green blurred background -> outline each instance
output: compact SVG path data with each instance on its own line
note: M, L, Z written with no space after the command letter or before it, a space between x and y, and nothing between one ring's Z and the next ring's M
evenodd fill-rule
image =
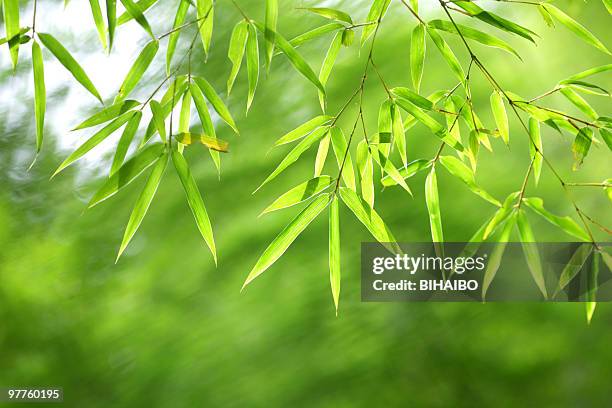
M238 138L220 124L218 136L231 142L231 154L224 156L220 181L206 151L194 146L186 151L212 219L219 251L219 265L216 269L189 212L179 180L170 167L144 223L118 265L114 261L127 219L144 180L140 179L115 198L85 213L85 205L108 169L111 151L84 166L75 166L49 182L49 176L74 143L92 133L71 134L68 129L97 106L83 92L83 105L63 105L67 91L80 92L66 74L64 90L55 83L49 102L66 126L50 123L44 150L31 172L26 171L34 152L32 93L15 91L31 80L28 46L24 46L16 75L8 71L8 52L3 48L0 81L0 317L0 386L62 386L66 405L82 407L135 406L466 406L554 406L591 407L609 405L609 380L612 375L612 307L601 303L589 327L582 304L367 304L360 301L359 242L371 240L366 231L344 207L341 211L343 281L339 317L335 317L327 269L327 216L316 220L273 267L240 293L245 276L270 241L296 213L295 208L257 218L258 213L279 194L311 176L314 151L254 196L250 194L283 157L284 149L270 150L275 138L319 113L315 88L295 72L283 56L275 57L269 77L262 76L251 113L245 118L246 74L244 67L228 102L242 132ZM540 33L538 46L500 34L515 45L523 57L523 63L504 52L474 47L505 88L527 97L536 96L571 74L610 62L610 57L582 43L563 27L547 28L533 7L526 5L484 4ZM527 140L512 120L511 149L494 140L495 154L482 150L477 180L499 199L518 189L529 161ZM391 86L409 86L409 34L415 22L398 2L394 0L377 40L374 58ZM429 233L421 175L410 180L414 200L396 187L377 193L377 207L399 241L428 241ZM439 180L445 236L450 241L465 241L495 209L441 170ZM567 181L600 181L610 176L609 151L595 145L580 172L572 172L571 138L544 129L544 151ZM229 1L218 1L212 52L206 65L200 51L195 69L222 91L230 68L226 55L230 31L240 17ZM326 22L295 7L323 5L342 8L362 22L370 2L282 1L279 31L290 37ZM357 86L366 59L356 43L342 50L328 86L331 113L336 111ZM40 1L39 23L64 27L52 32L81 56L103 54L92 26L84 37L73 34L70 20L52 22L44 11L61 9L60 1ZM584 23L607 45L611 44L610 18L601 2L558 1L559 6ZM541 195L552 212L574 215L562 189L545 166L539 188L529 184L528 195ZM422 94L454 86L454 79L430 42ZM610 203L600 189L581 189L574 196L586 213L610 226ZM408 134L409 158L432 157L439 142L420 125ZM385 95L373 74L366 87L365 110L370 132L375 130L378 107ZM163 1L147 14L158 34L170 29L176 1ZM493 123L488 106L490 88L482 77L476 74L474 96L483 121ZM317 72L331 37L326 37L300 49ZM572 240L540 220L530 217L539 241ZM134 23L119 27L118 43L137 41L140 47L147 41ZM139 95L147 95L163 74L163 52ZM263 18L263 2L238 1L253 18ZM609 115L609 98L589 98L601 115ZM434 6L421 5L426 19L442 16ZM464 62L466 56L456 38L445 36ZM559 97L551 97L550 105L574 111ZM353 106L341 123L348 128L356 116ZM133 24L137 37L120 34ZM125 72L117 72L113 83L118 87ZM608 77L596 80L603 87L612 85Z

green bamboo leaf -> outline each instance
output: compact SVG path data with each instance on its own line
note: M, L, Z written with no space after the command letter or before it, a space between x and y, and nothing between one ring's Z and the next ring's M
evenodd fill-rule
M30 31L30 27L22 27L19 32L19 34L15 35L14 36L10 38L4 37L0 38L0 45L2 45L8 42L15 41L19 40L20 45L24 40L22 39L29 36L23 36Z
M396 101L399 106L419 121L425 125L438 137L452 148L460 152L464 150L464 149L460 142L456 140L451 136L446 128L434 119L425 113L416 106L406 99L402 98L398 98Z
M183 95L179 119L179 133L187 133L190 131L191 111L191 104L192 100L190 91L188 89Z
M146 11L156 3L159 1L157 0L141 0L136 2L138 6L143 13ZM132 20L133 16L126 10L117 20L117 25L122 25ZM188 0L190 4L193 4L193 0Z
M228 96L231 92L232 88L241 66L247 42L248 30L248 22L242 20L234 26L231 37L228 53L228 57L232 64L232 68L227 83L227 90Z
M372 152L372 157L387 175L397 184L398 184L412 196L412 192L399 171L393 164L390 159L386 156L379 150Z
M552 17L548 11L544 8L542 4L539 4L537 7L538 11L542 17L544 21L548 27L553 28L555 27L554 21Z
M259 74L259 49L256 29L250 22L248 25L248 34L246 46L246 55L249 87L247 103L247 113L248 113L254 97L257 86Z
M573 104L592 120L597 120L599 116L595 110L579 95L576 92L569 88L563 88L560 92Z
M590 149L592 143L593 135L593 129L585 127L581 128L576 137L572 146L572 150L574 154L574 162L573 169L574 171L578 170L581 166Z
M460 63L452 50L438 32L431 28L427 26L427 33L430 37L440 52L442 56L449 66L457 78L461 83L465 83L465 78L466 76Z
M509 128L508 119L503 99L500 93L495 91L491 94L490 101L492 110L497 127L503 140L506 145L509 145Z
M154 124L157 131L160 136L161 140L165 143L167 140L167 135L165 127L165 117L164 110L162 106L158 101L152 100L150 103L150 107L152 114Z
M116 7L116 0L106 0L106 6L107 24L109 36L109 45L108 50L111 51L114 42L115 32L117 24ZM128 14L130 13L125 12Z
M394 140L400 155L403 165L406 166L408 162L407 163L406 140L405 131L401 114L399 107L393 103L391 112L392 126L392 136Z
M425 197L429 215L430 225L432 237L432 242L437 243L444 242L440 211L440 206L438 192L437 179L435 170L435 166L433 166L426 179L425 186Z
M594 251L591 263L591 267L588 272L587 279L587 290L585 294L585 297L587 301L585 304L586 308L587 323L590 324L596 308L597 303L596 301L596 297L598 286L598 280L600 265L600 261L601 255L598 251Z
M560 276L557 287L553 295L554 299L558 294L558 293L566 287L580 271L593 251L593 244L589 243L585 243L580 245L576 250L563 270Z
M569 81L580 80L588 77L594 75L612 70L612 64L608 64L596 67L581 72L571 76L564 81Z
M254 192L255 193L266 184L277 176L292 164L296 162L303 153L312 145L320 140L327 132L327 128L318 128L303 139L289 152L277 167Z
M120 139L112 163L110 173L111 176L117 172L122 166L129 147L138 129L142 116L142 111L136 111L128 121Z
M552 4L545 3L541 5L558 21L571 31L582 40L607 54L610 54L610 52L603 43L582 25L576 21Z
M332 41L326 55L324 60L318 77L321 84L325 86L330 75L336 60L337 56L342 45L342 32L337 32ZM318 90L318 95L321 108L323 112L325 112L326 104L325 94Z
M541 137L540 124L534 117L529 119L529 126L530 144L529 142L530 154L531 159L533 162L533 168L535 184L538 185L541 174L543 161L543 146Z
M209 137L216 138L216 133L202 90L195 84L191 83L189 86L190 91L200 119L204 133ZM217 172L220 176L220 156L218 151L209 148L209 152L217 170Z
M43 58L41 49L39 45L36 41L32 41L32 62L33 66L34 88L35 109L36 129L36 138L37 154L42 149L44 126L46 106L46 91L44 73Z
M505 221L510 217L513 212L514 202L520 194L516 192L509 195L505 200L501 208L498 209L491 220L487 225L484 231L482 240L485 240Z
M207 99L224 122L225 122L238 134L238 130L229 110L225 104L222 100L218 95L210 83L201 77L193 77L193 79L197 85L201 90Z
M358 171L360 178L361 196L373 209L375 196L374 190L373 171L373 161L366 141L363 140L358 143L356 153L356 160Z
M320 140L315 161L314 177L319 177L323 170L328 153L331 136L328 134Z
M362 46L372 34L376 31L376 27L378 23L384 16L389 6L391 0L374 0L369 11L367 16L366 21L374 24L370 24L363 27L361 38L360 42Z
M211 223L200 192L185 158L177 150L172 150L172 161L185 191L188 204L191 210L199 230L213 256L216 265L217 259L215 243Z
M603 0L603 2L606 8L611 15L612 13L612 0Z
M134 206L127 225L122 242L119 249L116 261L117 262L138 229L144 218L155 195L168 163L168 158L166 154L163 154L157 161L143 189Z
M15 69L18 61L18 54L20 42L18 40L20 33L20 29L19 0L4 0L3 7L3 14L6 36L6 38L9 44L10 55L13 69Z
M341 187L339 190L340 197L344 203L353 213L356 217L368 230L376 240L383 244L393 252L397 253L401 253L401 249L397 243L395 238L380 216L366 201L361 198L352 190L346 187Z
M294 187L279 197L260 214L260 216L274 211L290 207L310 199L325 190L332 185L332 177L325 175L316 177L300 184Z
M419 172L427 169L431 167L432 163L430 160L421 159L417 159L409 163L403 168L399 170L400 176L404 179L410 178L415 175ZM381 181L382 185L386 187L391 186L397 185L397 182L388 175L383 177Z
M455 1L454 4L468 12L472 16L488 24L505 31L516 34L535 43L533 37L537 35L532 31L513 22L503 18L493 13L484 10L474 3L470 1Z
M132 117L133 113L131 112L127 112L114 120L96 133L74 151L69 157L65 159L52 176L53 177L70 165L79 159L103 141L127 122Z
M602 138L610 150L612 151L612 132L604 128L600 128L599 131Z
M162 97L160 103L163 109L164 120L176 106L180 100L180 96L185 92L188 86L187 79L187 75L179 75L173 82ZM152 118L147 126L144 137L141 141L140 146L141 147L151 139L157 132L157 128L154 119Z
M81 84L102 103L102 100L97 90L83 69L71 55L63 46L60 42L55 39L52 35L43 33L38 33L38 37L43 44L74 77Z
M517 220L516 218L520 238L523 250L528 267L535 282L545 299L548 297L539 252L534 235L528 220L523 210L519 209L517 212Z
M277 26L278 18L278 0L266 0L265 28L264 31L266 58L265 60L268 71L270 67L272 58L274 53L275 38Z
M352 25L353 21L349 14L339 10L328 8L315 7L317 8L302 8L305 10L329 19L345 22Z
M347 47L351 46L354 40L355 34L354 30L352 29L346 29L342 30L342 45L346 47Z
M321 115L312 119L301 125L284 135L275 142L275 146L286 144L302 138L321 126L327 124L333 117L326 115Z
M343 24L339 23L330 23L325 25L315 28L297 36L293 38L288 42L294 47L298 47L303 44L312 40L320 37L328 33L346 28Z
M418 0L410 0L410 4L412 9L416 12L418 13Z
M602 87L592 83L584 81L576 80L565 80L558 83L562 86L566 86L574 90L587 94L602 96L606 96L608 97L612 96L608 90Z
M407 88L403 87L396 87L391 89L391 93L396 96L400 98L404 98L421 109L429 111L433 109L433 103L428 99Z
M133 90L139 82L159 50L159 42L156 40L152 40L145 46L139 55L126 76L120 88L117 96L115 99L115 103L124 100Z
M450 135L457 141L461 142L461 134L459 122L457 117L463 109L463 105L458 108L455 104L452 98L446 98L444 101L444 111L454 113L452 114L445 114L445 118L448 130ZM463 157L462 152L458 156Z
M476 41L484 45L501 49L510 53L521 59L519 54L506 42L498 38L476 29L456 23L456 25L449 21L436 19L428 22L428 26L432 27L436 29L454 34L458 34L457 27L463 37L469 39Z
M88 205L88 209L113 196L119 191L129 184L160 158L166 147L160 143L153 143L138 151L136 155L127 161L115 172L111 175L94 195Z
M334 196L331 202L329 216L329 257L330 279L332 294L337 315L338 312L339 301L341 282L341 270L340 247L340 233L339 210L339 205L337 196Z
M106 26L104 20L99 2L99 0L89 0L91 10L93 18L97 31L99 39L102 45L104 50L106 50L108 46L107 47L106 30Z
M214 7L213 0L196 0L196 5L199 31L204 50L206 55L208 55L212 37L214 16Z
M500 266L511 232L516 222L516 216L511 216L506 223L500 237L499 241L495 246L488 260L484 275L482 287L482 298L484 302L487 292Z
M150 35L152 39L156 39L154 35L151 28L140 7L131 0L120 0L124 6L127 12L131 15L133 19L137 21L140 26Z
M330 200L327 195L321 195L315 199L287 225L271 243L266 249L248 275L242 288L243 289L252 281L266 270L279 259L293 242L305 229L325 208L328 204Z
M478 186L475 181L473 172L460 160L453 156L440 156L439 160L444 167L454 176L458 178L468 186L473 192L496 206L501 207L502 204L488 193Z
M553 214L544 208L544 204L542 198L533 197L528 198L524 198L523 201L526 205L536 213L552 224L558 227L568 234L578 238L584 241L590 241L589 235L569 216L561 217Z
M317 87L321 92L325 94L325 89L312 69L303 57L298 53L290 42L285 39L282 35L275 31L274 35L276 44L279 48L287 57L296 70ZM265 28L261 24L255 23L257 28L262 32L265 32Z
M410 56L410 66L412 83L414 88L417 93L419 92L421 82L423 74L426 50L425 31L425 26L422 24L418 24L413 30L411 35Z
M356 187L354 171L351 156L344 133L340 127L333 126L330 131L332 145L337 161L339 170L342 167L342 178L347 187L351 188L354 191L356 191Z
M88 118L72 129L73 131L92 127L107 122L127 112L140 105L140 102L133 100L127 100L123 101L120 101L96 113Z
M173 25L173 32L169 36L166 54L166 72L168 76L170 73L170 69L172 61L180 35L182 30L178 28L183 25L187 12L189 8L189 0L180 0L180 1L175 17Z

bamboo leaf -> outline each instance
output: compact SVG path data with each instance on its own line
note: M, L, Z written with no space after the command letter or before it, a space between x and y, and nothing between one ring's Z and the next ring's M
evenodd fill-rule
M300 184L294 187L279 197L260 214L260 216L274 211L290 207L310 199L330 187L332 183L332 177L325 175L316 177Z
M520 193L516 192L509 195L505 200L501 208L498 209L491 220L487 225L484 231L483 238L481 239L485 240L496 230L498 226L508 219L508 218L513 212L513 206L515 201Z
M43 33L38 33L38 37L43 44L73 76L81 84L102 103L102 100L97 90L83 69L71 55L63 46L60 42L55 39L52 35Z
M278 18L278 0L266 0L266 7L265 22L264 37L266 41L265 45L266 55L266 65L269 70L274 52L275 38L277 26Z
M599 131L602 138L610 150L612 151L612 132L604 128L600 128Z
M205 134L211 138L216 139L216 134L204 96L200 88L195 84L191 83L189 86L190 92L192 96ZM210 154L219 175L220 173L220 156L218 151L211 149L209 149Z
M374 190L373 171L373 161L366 141L362 140L357 146L356 155L356 159L358 171L360 177L361 195L365 201L373 208L375 196Z
M91 10L94 23L96 27L99 39L102 45L104 50L106 50L108 46L107 47L106 30L106 26L104 20L99 2L99 0L89 0Z
M484 275L482 286L482 298L484 302L487 292L498 270L505 251L506 246L512 230L515 224L516 220L515 216L511 216L509 220L506 223L500 237L499 241L495 246L488 260Z
M178 151L172 149L172 161L185 191L188 204L191 210L199 230L213 256L216 265L217 259L215 243L211 223L203 201L202 197L186 160Z
M612 70L612 64L608 64L596 67L581 72L571 76L564 81L571 81L580 80L588 77L594 75Z
M421 159L417 159L409 163L403 168L399 170L400 176L404 179L410 178L419 172L427 169L431 167L432 163L430 160ZM388 175L383 177L381 181L382 185L386 187L395 185L398 183Z
M604 44L581 24L576 21L552 4L545 3L541 5L558 21L571 31L583 41L608 54L611 54Z
M188 132L182 132L175 135L174 136L177 141L182 144L186 145L190 145L197 141L206 147L217 152L229 152L228 148L229 146L228 142L222 140L215 137L210 137L205 134L200 134Z
M246 46L246 55L249 87L247 103L247 113L248 113L254 97L257 86L259 74L259 52L257 34L255 27L251 24L248 24L248 34Z
M521 59L519 54L506 42L498 38L476 29L456 23L456 25L449 21L436 19L428 22L428 26L432 27L436 29L458 35L457 27L463 37L469 39L476 41L484 45L501 49L510 53Z
M91 150L126 123L131 118L133 114L132 112L128 112L114 120L96 133L74 151L69 157L65 159L52 176L53 177L70 165L82 157Z
M440 211L440 206L438 192L437 179L435 169L435 165L430 171L426 179L425 186L425 197L429 216L432 238L432 242L437 243L444 242Z
M170 75L170 69L172 61L180 35L182 30L178 28L183 25L187 13L189 8L189 0L180 0L180 2L174 19L173 28L174 32L172 32L169 36L166 54L166 73Z
M165 117L164 110L162 106L158 101L152 100L150 103L150 107L152 114L155 127L162 141L166 144L167 139L167 135L165 127Z
M46 91L44 73L43 58L41 49L38 43L34 40L32 43L32 62L33 66L34 88L35 109L36 131L36 138L37 154L41 150L43 139L46 104Z
M513 22L503 18L493 13L484 10L474 3L470 1L455 1L454 4L468 12L472 16L488 24L505 31L516 34L535 43L533 37L537 35L532 31Z
M106 8L107 22L109 37L109 45L108 50L111 51L114 42L115 32L117 24L116 7L116 0L106 0ZM125 12L128 14L130 13Z
M391 93L399 98L403 98L409 101L421 109L429 111L433 110L433 103L428 99L421 96L415 92L407 88L403 87L396 87L391 89Z
M418 24L413 30L411 35L410 56L410 66L412 83L414 88L417 93L419 92L421 82L423 74L426 50L425 32L425 28L423 24Z
M118 260L135 234L145 216L157 190L163 175L167 166L168 158L164 153L157 161L142 191L135 204L126 227L123 239L118 252L117 259Z
M334 196L331 202L329 216L329 257L330 281L333 299L336 310L336 315L338 312L339 301L341 282L341 271L340 248L340 233L339 210L339 205L337 196Z
M318 215L322 212L329 202L329 197L326 195L321 195L315 199L287 225L266 249L250 272L243 285L242 289L266 270L280 258L288 248L295 240Z
M127 100L123 101L120 101L96 113L88 118L72 129L73 131L92 127L107 122L123 114L140 105L140 102L133 100Z
M236 125L233 119L229 110L225 104L208 81L201 77L193 77L194 81L201 90L207 99L221 118L224 121L237 133L239 133Z
M529 120L529 126L530 142L529 144L531 160L533 160L533 168L535 184L537 185L539 181L541 175L543 160L543 146L541 137L540 124L535 118L531 117Z
M562 289L563 290L573 279L580 271L593 251L593 245L590 243L586 243L580 245L576 250L563 270L560 276L557 287L553 296L554 299Z
M475 181L473 172L460 160L453 156L440 156L439 160L444 167L454 176L458 178L467 185L470 189L472 191L494 205L501 207L502 204L496 199L477 185Z
M465 78L466 76L460 63L452 50L438 32L428 26L426 29L428 34L440 52L442 56L449 66L457 78L462 84L465 83Z
M374 0L369 11L367 17L365 21L376 24L370 24L363 27L361 38L360 42L362 46L372 34L376 31L376 27L378 23L384 16L389 6L391 0Z
M560 91L566 98L586 115L591 119L596 120L600 117L597 113L583 98L570 88L565 87Z
M407 164L406 140L405 131L401 114L399 107L393 103L391 112L392 126L392 136L394 140L400 155L403 165L406 166Z
M187 133L190 131L191 111L191 106L192 98L189 89L183 94L179 119L179 133Z
M584 241L590 241L589 236L573 219L568 216L562 217L553 214L544 208L544 204L542 198L533 197L528 198L524 198L523 201L527 206L550 223L558 227L568 234L578 238Z
M612 13L612 0L603 0L603 2L607 10L611 15Z
M5 28L6 38L9 44L10 56L12 64L13 70L15 69L18 61L18 54L20 42L18 40L20 33L19 0L4 0L3 7L3 16Z
M248 30L248 24L244 19L234 26L231 37L228 53L228 57L232 64L232 68L227 83L227 90L228 96L231 92L232 88L241 66L247 42Z
M110 173L111 177L116 171L120 169L126 156L129 147L138 129L142 116L142 111L136 111L130 118L125 127L121 137L118 143L111 167Z
M275 142L275 146L286 144L302 138L321 126L327 124L333 117L326 115L320 115L308 121L301 125L284 135Z
M124 163L118 170L111 175L94 195L88 205L88 209L111 197L133 181L143 172L160 158L165 148L163 144L159 143L155 143L145 147L129 160Z
M319 177L321 174L325 164L327 158L329 147L331 136L328 134L320 140L315 161L314 177Z
M303 153L312 145L320 140L327 132L327 128L318 128L307 136L289 152L277 167L254 192L258 191L260 189L266 184L277 176L292 164L296 162Z
M339 10L328 8L315 7L317 8L304 8L304 10L308 11L326 18L329 19L345 22L352 25L353 21L349 14Z
M533 232L526 216L523 210L519 209L517 212L517 224L520 238L523 250L528 267L535 282L545 299L548 297L538 249Z
M351 156L344 133L340 127L333 126L330 131L332 147L338 164L338 168L342 170L342 179L346 185L354 191L356 191L356 187L354 171Z
M581 166L590 149L593 137L593 129L585 127L581 128L577 135L572 146L572 150L574 154L574 162L573 169L574 171L578 170Z
M338 54L340 49L342 45L342 39L343 35L342 32L337 32L332 41L326 55L324 60L318 77L321 84L325 87L334 65ZM318 90L318 96L322 111L325 112L326 105L325 94Z
M138 5L131 0L120 0L124 6L127 12L131 15L133 19L137 21L140 26L151 36L151 38L155 40L155 37L149 24L147 20L143 14L143 12Z
M503 140L506 145L509 145L509 127L507 114L503 100L503 99L499 92L495 91L491 94L490 101L492 110L497 127Z
M293 38L288 42L294 47L298 47L303 44L326 34L335 31L346 28L343 24L339 23L330 23L325 25L315 28L297 36Z
M159 42L156 40L152 40L145 46L130 69L123 82L115 99L115 103L124 100L133 90L139 82L159 50Z
M157 0L141 0L136 2L136 3L143 13L159 1ZM133 16L126 10L117 20L117 25L122 25L132 20ZM190 4L193 4L193 0L188 0Z
M206 55L208 55L210 47L212 37L214 16L214 5L212 0L196 0L196 5L199 31L204 50Z
M598 280L600 265L600 261L601 255L598 251L594 251L591 263L591 267L588 272L587 279L587 290L585 295L587 301L585 304L586 307L587 323L590 324L596 308L596 296L598 288Z
M542 17L547 26L553 28L555 27L554 21L552 17L548 11L544 8L542 4L539 4L537 7L538 11Z

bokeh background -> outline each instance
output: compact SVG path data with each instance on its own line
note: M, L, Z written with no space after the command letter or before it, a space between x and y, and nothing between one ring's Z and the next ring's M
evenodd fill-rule
M3 46L0 62L0 386L62 386L66 405L79 407L134 406L432 406L538 406L592 407L609 405L609 380L612 375L612 307L601 303L589 327L582 304L369 304L360 302L359 247L371 237L346 208L341 209L343 283L339 317L335 316L327 269L327 216L318 218L277 263L240 294L240 287L259 254L298 210L291 209L258 218L258 213L281 193L311 176L314 151L256 195L251 194L284 155L284 149L270 150L275 138L317 114L319 108L314 87L295 72L283 56L275 57L269 76L262 75L252 111L245 118L246 73L243 69L228 102L242 132L238 138L219 122L218 136L231 141L231 154L224 156L220 181L206 151L194 146L186 151L213 222L220 257L217 269L195 227L179 181L170 166L145 221L119 264L114 262L123 231L144 177L104 204L85 212L85 204L106 175L118 135L98 149L87 159L50 181L49 176L69 151L92 133L68 130L98 106L46 53L49 112L44 150L32 170L26 171L34 156L34 125L29 45L25 45L16 73L10 72L8 52ZM488 2L484 5L539 32L538 46L499 33L521 52L522 62L503 52L474 46L504 87L527 97L536 96L571 74L611 61L608 56L579 41L563 27L547 28L534 8L528 5ZM146 38L135 22L118 27L116 48L110 57L103 54L85 1L72 1L64 11L62 1L39 1L38 28L58 36L78 58L108 100L112 98ZM482 150L477 180L499 199L519 189L529 159L527 141L513 120L510 150L494 140L495 154ZM392 86L409 86L409 34L415 22L399 3L394 0L379 34L374 58ZM429 229L423 195L424 175L412 178L413 200L397 187L377 194L377 208L400 241L428 241ZM464 242L495 209L442 171L438 174L446 239ZM600 181L610 176L609 151L594 145L581 171L572 173L571 139L544 128L544 151L567 180ZM194 69L209 79L219 91L224 90L230 64L226 57L229 34L240 16L228 0L218 1L212 51L207 63L199 50ZM290 37L326 22L296 7L321 5L342 8L362 22L370 5L365 1L281 1L280 31ZM343 48L329 83L330 107L333 113L358 85L365 59L356 42L351 48ZM608 46L612 45L611 18L600 1L557 1L558 5L591 29ZM545 166L539 188L529 184L528 195L541 195L552 212L574 215L562 189ZM422 93L454 86L454 79L430 42ZM610 203L601 189L576 189L574 197L589 215L610 226ZM419 125L408 134L409 158L431 157L439 142ZM378 107L386 95L373 75L366 85L365 110L370 133L375 130ZM146 14L158 34L171 28L177 1L163 0ZM490 88L482 77L475 74L475 101L485 123L493 123L488 106ZM330 35L299 49L317 72L330 40ZM164 52L160 54L136 96L147 96L163 75ZM572 240L544 222L530 217L540 241ZM238 0L253 18L262 19L264 2ZM434 2L421 2L425 18L442 17ZM609 98L589 98L600 114L609 114ZM466 56L456 38L445 36L464 62ZM558 97L551 97L549 105L574 110ZM350 127L356 111L351 106L342 124ZM29 19L31 4L22 0L23 19ZM612 85L608 76L596 79L604 88ZM594 228L599 240L609 239Z

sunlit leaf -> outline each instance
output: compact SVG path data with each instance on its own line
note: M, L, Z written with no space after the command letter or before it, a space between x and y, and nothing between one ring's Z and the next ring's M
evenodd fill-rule
M279 259L293 242L305 229L327 206L330 200L328 195L321 195L315 199L290 222L270 244L258 260L246 279L243 288L265 271L275 262Z
M274 51L276 28L277 30L278 14L278 0L266 0L265 28L264 32L266 57L266 65L269 69Z
M423 24L418 24L413 30L411 35L410 52L410 64L412 84L417 93L419 92L421 82L423 74L426 49L425 32L425 28Z
M172 161L185 191L188 204L191 210L199 230L214 258L215 264L217 264L217 259L215 243L211 223L199 190L186 160L178 151L172 149Z
M523 210L521 208L517 213L517 223L520 239L527 264L533 278L539 289L545 298L548 298L542 267L538 249L534 235L528 220Z
M40 152L42 146L43 140L44 126L46 106L46 91L44 73L43 58L41 49L39 45L36 41L32 41L32 62L33 66L34 88L35 109L36 131L36 140L37 152Z
M196 84L192 83L189 86L190 91L200 119L204 133L209 137L216 139L216 133L205 99L204 95L200 88ZM218 151L211 149L209 149L210 154L219 175L220 173L220 156Z
M71 130L78 130L87 128L91 127L107 122L140 105L139 101L131 100L127 100L123 101L120 101L96 113L85 120L78 125Z
M391 89L391 93L398 97L406 99L421 109L429 111L433 109L433 103L429 99L425 98L413 91L407 88L403 87L396 87Z
M164 110L162 106L158 101L152 100L150 103L150 107L152 114L154 123L157 131L161 138L164 143L167 141L167 135L165 125L165 117Z
M461 65L457 58L452 50L446 42L437 31L432 28L427 27L427 33L430 37L440 52L442 56L449 66L457 78L461 83L465 83L465 74Z
M71 55L63 46L60 42L55 39L52 35L43 33L38 33L38 37L43 44L74 77L81 84L102 103L102 100L97 90L83 69Z
M541 198L533 197L528 198L524 198L523 201L526 205L536 213L552 224L558 227L567 233L584 241L590 241L589 236L573 219L568 216L562 217L553 214L544 208L544 203Z
M159 50L159 42L156 40L152 40L145 46L130 69L123 82L115 99L115 103L124 100L133 90L139 82Z
M535 43L533 38L536 34L532 31L513 22L503 18L493 13L484 10L474 3L469 1L455 1L452 3L462 8L472 16L484 22L502 30L516 34Z
M191 111L191 105L192 99L190 90L189 89L183 94L179 119L179 133L190 133Z
M149 24L140 7L131 0L120 0L124 6L127 12L131 15L133 19L137 21L140 26L155 40L155 37Z
M320 115L308 121L301 125L284 135L275 142L276 147L277 146L289 143L304 137L319 127L329 122L333 117L325 115Z
M140 0L135 2L142 11L143 13L160 0ZM117 20L117 25L121 25L126 23L132 20L133 16L126 10ZM189 3L193 4L193 0L186 0L190 2Z
M406 166L407 164L406 140L405 131L401 114L400 108L395 104L393 104L391 109L392 123L392 136L395 143L399 152L403 165Z
M482 286L482 299L484 300L487 292L499 268L512 230L516 222L516 216L510 216L505 225L498 241L489 257L485 271Z
M579 95L576 92L569 88L563 88L560 92L573 104L592 120L597 120L599 116L595 110Z
M196 0L196 4L198 23L199 31L201 40L205 52L208 56L211 41L212 37L214 16L214 7L213 0Z
M13 69L15 69L18 61L18 54L20 42L18 40L20 32L19 0L4 0L2 10L3 8L3 16L5 28L6 38L9 44L10 56Z
M553 294L553 298L557 296L559 292L565 288L580 271L593 251L593 244L589 243L585 243L580 245L573 254L561 273L555 293Z
M336 313L338 312L339 301L341 282L341 270L340 247L340 233L339 210L339 204L337 196L334 196L331 201L329 213L329 256L330 282Z
M571 76L564 81L580 80L588 77L594 75L612 70L612 64L607 64L601 66L595 67L581 72Z
M342 11L334 9L317 7L318 8L303 8L310 12L321 16L330 19L348 23L352 25L353 21L351 17L346 13Z
M224 121L238 134L238 130L229 110L225 104L208 81L201 77L193 77L193 79L198 86L202 91L206 98L211 104L220 117Z
M180 2L174 19L173 28L174 32L172 32L169 36L166 54L166 73L169 74L172 61L181 32L180 28L184 22L187 12L189 8L189 0L180 0Z
M610 150L612 151L612 132L604 128L600 128L599 131L602 138Z
M361 195L363 197L364 201L368 203L370 207L374 208L374 200L375 198L373 176L373 161L366 141L362 139L357 146L356 155L356 163L360 179Z
M88 209L111 197L134 180L156 161L162 154L165 148L163 144L159 143L155 143L145 147L136 153L136 155L124 163L114 174L110 176L89 201Z
M439 160L444 167L454 176L458 178L463 182L475 193L496 206L501 207L501 203L477 185L475 181L473 172L460 160L453 156L440 156Z
M109 45L108 49L111 50L114 43L115 32L117 24L116 7L116 0L106 0L106 9L107 23L109 38ZM129 15L128 11L125 13Z
M228 57L232 64L231 72L227 81L227 93L230 94L234 83L241 66L247 41L248 31L248 22L242 20L234 26L231 37L228 52Z
M326 86L327 81L330 75L336 60L337 56L342 44L342 38L343 34L339 31L334 37L331 43L324 60L319 73L319 80L323 86ZM324 94L320 90L318 94L321 107L322 111L325 112L326 104L325 94Z
M547 26L553 28L555 27L554 21L552 17L548 11L544 8L542 4L539 4L537 7L538 11L542 17Z
M117 259L118 260L124 251L139 227L146 214L158 188L159 184L167 166L168 158L166 154L163 154L157 161L142 191L135 204L126 227L123 239L118 252Z
M106 26L102 13L100 5L99 0L89 0L91 10L93 18L97 31L99 39L102 45L105 50L107 49Z
M319 141L319 145L317 150L317 154L315 160L315 164L314 177L320 176L324 167L327 158L330 142L331 137L329 133Z
M491 220L487 225L484 231L482 239L485 240L496 230L499 225L506 221L513 211L514 202L520 194L516 192L509 195L505 200L501 208L498 209Z
M277 199L262 212L260 216L277 210L287 208L307 200L317 195L332 185L332 177L325 175L323 176L316 177L300 184L286 192Z
M574 154L574 159L573 170L578 170L581 166L590 149L592 143L593 135L593 129L585 127L581 128L577 135L572 146L572 150Z
M533 160L533 168L535 184L538 185L541 174L543 161L543 146L541 136L540 125L538 121L534 118L529 118L529 128L530 144L529 142L530 154L531 160Z
M426 179L425 186L425 196L429 217L432 239L434 243L444 242L440 210L440 205L438 192L437 179L435 167L432 167Z
M503 99L500 93L495 91L491 94L490 101L492 110L495 120L498 129L503 140L506 145L509 145L509 128L508 119Z
M376 30L377 25L379 20L381 20L385 14L390 4L391 0L373 0L372 4L368 13L366 20L368 22L377 23L364 26L362 32L362 33L360 42L362 46L367 40Z
M136 111L130 118L125 127L121 137L118 143L111 167L110 174L111 176L117 172L123 164L125 158L130 145L138 129L142 116L142 111Z
M215 137L210 137L205 134L199 134L187 132L182 132L175 135L174 136L177 141L182 144L186 145L190 145L197 142L201 144L210 149L214 150L218 152L229 152L229 146L228 142L222 140Z
M252 103L257 86L259 74L259 49L256 29L252 24L248 24L248 34L246 46L246 55L249 86L247 104L247 112L248 112Z
M340 127L333 126L330 131L332 147L338 163L338 167L342 172L342 178L347 187L351 188L354 191L356 191L356 187L354 171L351 156L344 133Z
M587 290L585 294L587 302L585 303L586 309L587 322L590 324L596 308L597 303L596 302L598 286L598 279L599 275L600 263L601 254L597 251L595 251L592 258L591 263L591 267L588 272L587 277Z
M297 47L307 42L322 36L328 33L339 30L344 29L344 25L340 23L331 23L315 28L297 36L291 39L289 42L293 47Z
M404 179L410 178L419 172L428 169L433 163L429 160L422 159L418 159L409 163L403 168L399 170L400 176ZM382 178L381 182L383 186L392 186L397 184L397 182L387 175Z

